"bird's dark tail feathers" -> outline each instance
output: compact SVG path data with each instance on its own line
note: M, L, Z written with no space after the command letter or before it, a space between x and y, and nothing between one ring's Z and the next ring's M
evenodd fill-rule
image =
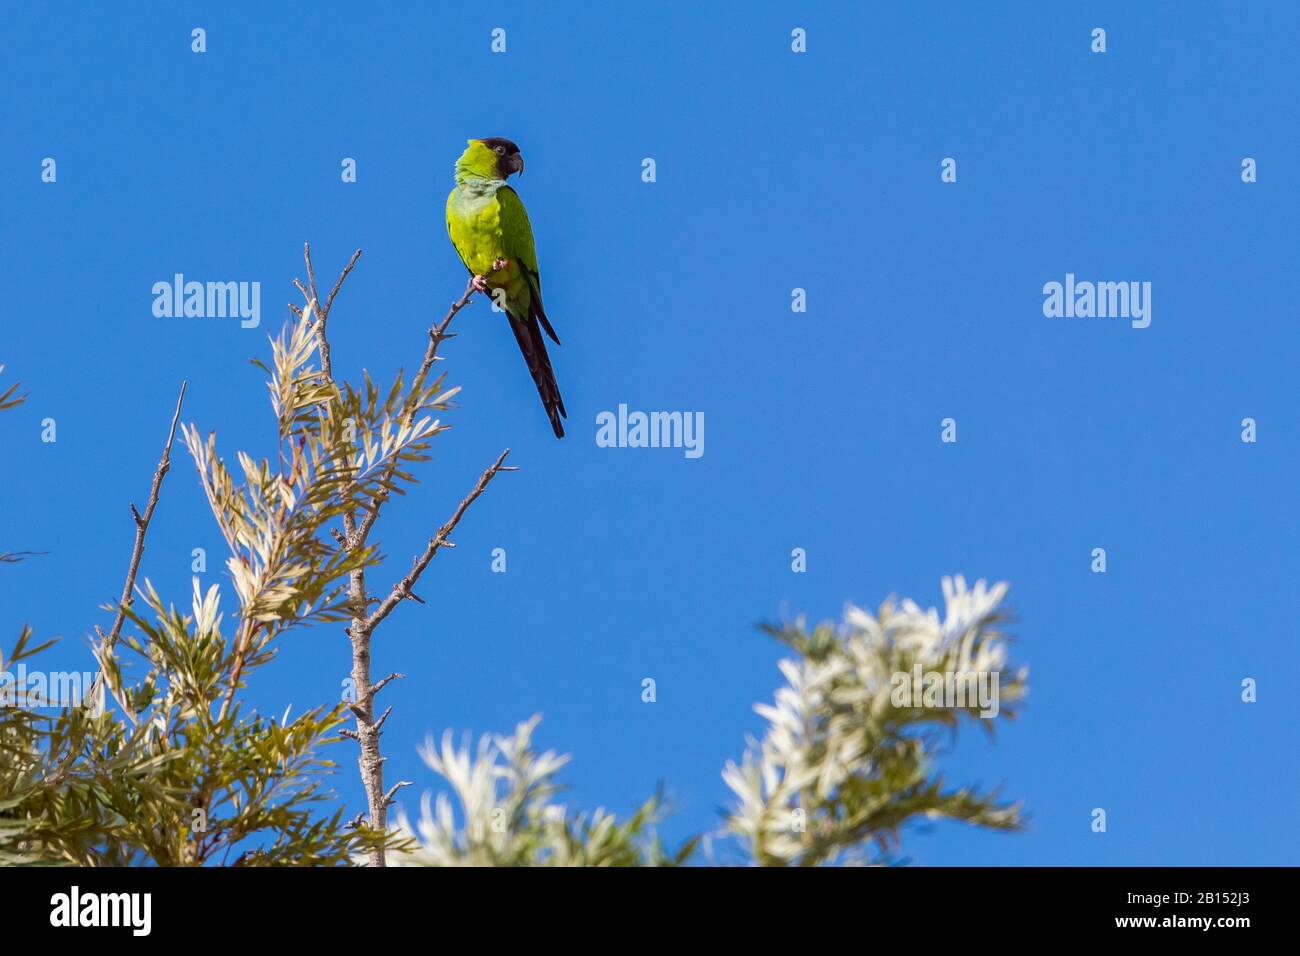
M556 437L561 439L565 433L560 419L567 416L539 324L539 317L550 331L550 326L535 299L534 304L527 318L511 313L509 317L510 324L537 388Z

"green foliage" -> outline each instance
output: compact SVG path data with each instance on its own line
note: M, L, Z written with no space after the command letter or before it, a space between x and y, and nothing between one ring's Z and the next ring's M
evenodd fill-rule
M317 346L310 309L273 343L269 385L277 426L276 463L239 453L240 482L217 455L215 435L203 440L192 425L182 431L230 554L227 564L238 601L232 635L225 634L218 586L201 593L196 578L190 614L166 604L146 579L131 605L115 609L129 626L116 643L101 635L95 649L105 690L116 706L105 709L103 696L44 713L35 701L18 698L0 710L0 862L94 865L311 865L348 863L394 835L344 823L342 809L321 812L332 763L319 754L335 740L348 710L343 703L276 720L243 712L237 698L244 677L273 660L277 638L295 626L348 618L347 574L376 562L374 549L347 549L331 535L340 516L411 480L401 466L422 459L430 438L443 428L424 412L445 408L452 393L435 384L410 390L399 379L383 396L368 376L361 391L335 387L313 365ZM50 645L32 647L25 629L7 663L28 659ZM125 675L124 653L143 671L132 680Z
M166 798L154 775L159 761L152 759L145 745L145 728L133 728L84 706L67 707L55 715L41 713L34 707L44 702L27 700L21 690L10 683L5 686L0 707L0 864L93 861L95 845L116 842L124 824L110 794L124 790L138 791L137 803ZM0 660L0 670L12 670L17 663L30 661L55 642L31 646L31 629L24 628L7 659Z
M17 390L20 383L15 382L7 388L0 392L0 411L11 409L16 407L26 399L26 395L18 395ZM26 557L31 556L35 552L17 551L6 552L0 550L0 564L16 563ZM0 364L0 375L4 370L4 366Z
M754 861L762 865L813 865L842 862L888 862L900 846L902 826L914 820L951 819L1011 831L1022 826L1019 806L1001 802L996 793L948 787L933 767L935 757L963 722L975 722L992 734L995 720L1013 718L1027 689L1027 671L1009 669L999 607L1007 589L1003 583L989 589L981 580L970 590L961 577L943 580L947 611L941 620L937 609L922 610L910 601L884 603L876 616L851 607L841 628L825 622L809 632L802 622L767 630L794 650L798 657L780 662L788 685L778 691L774 705L759 705L754 709L770 723L762 741L751 741L741 764L729 763L723 776L739 801L726 823ZM996 712L981 716L982 705L969 697L955 707L917 699L901 700L895 690L914 675L984 675L996 692Z
M414 480L400 465L425 459L429 439L446 427L426 415L405 417L404 411L443 410L456 390L442 391L442 379L412 394L405 393L400 374L383 401L367 374L363 390L339 389L310 364L317 352L309 306L304 316L272 342L274 361L268 385L277 422L278 467L240 452L238 458L243 479L240 485L217 454L215 434L203 440L194 426L183 426L182 435L195 461L214 516L231 552L227 566L240 601L242 618L257 624L249 630L263 644L287 625L348 619L347 580L353 569L374 566L377 557L373 548L344 549L324 532L343 515L363 510L378 495L401 491L400 482Z
M193 617L162 606L150 588L143 597L156 619L150 622L128 611L145 639L127 638L126 643L149 667L143 678L125 685L115 655L105 669L106 685L119 707L117 714L99 707L97 701L63 707L51 716L33 708L42 702L13 700L0 721L0 792L6 795L0 832L0 862L100 865L310 864L343 864L373 840L367 833L345 831L337 814L321 819L315 810L328 795L321 784L333 765L317 755L343 717L341 707L312 710L292 720L241 715L236 705L223 719L212 716L222 686L216 676L229 668L231 652L213 615L215 588L203 602L196 593ZM26 647L30 634L25 630L7 663L30 659L43 648Z
M555 801L561 790L554 778L570 758L549 751L538 754L531 744L531 737L540 717L518 724L513 737L483 736L474 755L467 744L456 748L449 731L438 748L430 738L420 751L427 765L446 780L457 797L458 813L445 793L439 794L435 806L426 794L420 819L413 825L402 812L398 816L398 830L411 841L404 852L389 852L389 865L464 866L675 866L687 861L696 846L693 839L669 854L653 831L667 809L662 791L642 804L631 816L621 821L603 809L570 815L567 807Z

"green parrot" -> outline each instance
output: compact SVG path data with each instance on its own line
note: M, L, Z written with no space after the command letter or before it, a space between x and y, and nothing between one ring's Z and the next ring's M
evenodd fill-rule
M446 212L448 235L479 291L488 293L505 311L557 438L565 436L561 418L567 416L541 331L545 331L556 344L560 342L543 309L537 260L529 217L517 193L505 183L509 176L525 168L517 146L508 140L496 137L470 140L455 166L455 187L448 197Z

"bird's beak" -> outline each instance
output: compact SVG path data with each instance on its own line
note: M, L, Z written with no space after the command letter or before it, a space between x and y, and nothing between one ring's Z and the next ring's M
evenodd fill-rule
M512 170L522 175L524 170L524 161L521 155L517 154L512 159Z

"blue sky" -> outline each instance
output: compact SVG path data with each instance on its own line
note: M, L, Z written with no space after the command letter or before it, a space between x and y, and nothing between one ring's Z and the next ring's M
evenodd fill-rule
M463 393L419 488L389 509L378 536L392 563L373 578L384 589L504 446L521 470L491 487L424 579L425 607L401 607L376 638L374 670L408 675L386 691L388 776L433 785L415 750L427 732L504 730L540 710L540 743L572 754L573 801L627 811L663 779L679 803L667 837L713 828L729 796L719 771L763 725L751 708L777 688L779 649L752 626L788 613L837 618L848 600L871 608L891 592L936 604L944 573L1011 581L1020 659L1032 669L1026 713L993 743L969 733L943 765L952 780L1000 784L1033 815L1029 833L1007 837L944 824L906 843L922 864L1293 864L1297 842L1296 621L1296 181L1299 12L1284 5L1024 3L999 5L747 4L741 17L729 5L495 5L173 4L139 15L54 4L10 9L0 41L0 234L6 278L0 359L31 397L0 420L5 475L2 546L51 552L0 572L2 626L61 637L60 666L89 667L86 637L120 587L133 532L127 502L143 503L180 380L189 380L184 419L217 431L220 450L268 454L274 436L260 373L249 364L283 322L307 239L322 277L365 250L331 318L336 373L386 378L418 362L428 324L464 286L464 270L445 238L442 207L465 138L499 134L519 143L550 315L564 344L551 352L569 411L569 438L555 442L509 332L481 300L463 315L442 367ZM220 538L181 445L145 553L144 572L166 596L187 603L192 548L214 555L205 581L223 581ZM349 654L338 628L297 632L251 686L250 701L271 713L336 699ZM1042 286L1069 273L1084 279L1152 282L1152 324L1044 317ZM151 285L174 275L262 284L262 323L153 317ZM618 407L705 412L706 453L596 447L594 416ZM360 807L352 743L338 745L340 795ZM1258 703L1239 701L1242 677L1259 680ZM1090 809L1107 808L1109 832L1090 832ZM1107 548L1108 573L1090 573L1092 548ZM792 27L808 30L808 53L790 52ZM807 549L808 573L790 572L791 548ZM944 417L957 419L958 444L939 442ZM942 158L958 160L958 182L940 183ZM507 29L507 53L489 51L492 28ZM1241 182L1242 158L1258 160L1258 183ZM1107 29L1107 53L1090 52L1092 28ZM792 288L807 289L808 312L791 313ZM207 53L190 52L193 27L207 29ZM57 159L57 183L41 183L42 158ZM358 182L340 182L342 158L357 160ZM1239 440L1245 416L1258 420L1258 442ZM658 702L641 703L644 676L657 680ZM58 421L57 443L39 441L45 417ZM508 551L508 573L490 573L496 547ZM657 182L641 182L642 158L657 160Z

